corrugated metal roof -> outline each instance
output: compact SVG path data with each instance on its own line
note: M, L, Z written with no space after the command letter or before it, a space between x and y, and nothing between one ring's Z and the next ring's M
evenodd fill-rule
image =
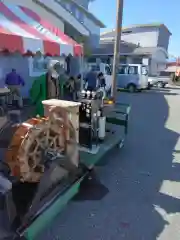
M127 43L125 42L121 42L120 49L120 54L125 55L151 55L157 51L158 50L159 50L163 51L166 55L167 58L168 56L168 55L165 50L160 47L137 47L136 45ZM114 42L105 42L102 44L101 42L100 47L99 47L93 50L93 54L108 55L113 55L114 51Z
M165 49L164 49L160 47L137 47L139 48L135 48L132 53L134 55L151 55L156 52L157 52L157 50L163 51L166 56L166 58L168 58L168 54Z
M149 24L136 24L125 27L122 27L122 31L126 31L131 29L134 28L146 28L150 27L148 28L155 27L160 27L162 26L166 28L166 29L170 34L171 36L172 34L165 24L161 23L151 23ZM113 30L109 30L105 32L101 33L101 36L105 36L106 34L115 32L115 29L111 29Z
M100 42L100 46L97 48L92 50L92 53L95 54L109 55L113 55L114 51L114 42L112 41L108 41L110 42ZM123 54L128 54L133 52L133 51L136 47L136 45L121 41L120 48L120 52Z
M139 47L135 49L134 48L133 54L138 55L151 55L155 52L157 51L157 47Z

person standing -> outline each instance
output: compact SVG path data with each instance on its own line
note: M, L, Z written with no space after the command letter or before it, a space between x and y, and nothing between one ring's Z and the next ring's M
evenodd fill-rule
M73 76L69 77L69 79L65 82L64 87L64 100L72 101L76 100L74 99L75 97L75 93L74 95L75 91L75 80Z
M98 81L98 88L104 88L105 90L106 84L106 83L104 75L102 72L100 72L97 77Z
M10 95L8 99L9 104L13 104L12 103L14 96L17 96L18 98L18 105L21 109L23 106L23 100L21 94L21 86L24 86L25 84L24 80L22 78L16 71L16 69L12 69L12 71L6 75L5 83L10 90Z
M82 78L80 73L75 79L74 84L74 91L75 93L74 100L77 101L79 97L81 89L81 86Z
M85 80L87 84L87 90L91 91L95 91L97 87L97 73L91 69L87 74Z
M44 115L44 108L42 102L43 100L52 99L59 99L60 95L60 84L59 77L61 66L59 61L55 60L50 60L47 71L45 74L43 74L35 79L30 90L30 94L31 100L33 105L35 105L35 115L38 116L36 115L43 117Z

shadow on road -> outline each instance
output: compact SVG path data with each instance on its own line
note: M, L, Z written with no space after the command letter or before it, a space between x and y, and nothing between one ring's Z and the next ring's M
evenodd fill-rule
M138 95L135 99L132 95L120 95L120 99L125 102L131 102L132 106L132 110L130 122L130 133L128 138L128 142L126 146L126 153L123 154L124 156L121 167L125 173L129 176L129 184L127 180L123 180L123 176L121 174L120 178L127 185L124 191L127 197L124 201L123 205L127 210L125 215L130 217L130 221L132 218L132 228L130 227L127 239L137 240L142 239L150 240L155 239L161 234L164 228L168 223L163 215L160 214L154 206L168 213L175 213L180 211L180 200L172 197L165 193L160 192L164 180L175 181L180 182L180 171L177 171L177 164L173 168L173 155L175 146L179 137L179 133L172 131L165 126L169 113L169 106L166 100L165 96L172 96L176 95L167 90L160 91L154 89L143 96ZM134 210L133 213L129 212L128 207ZM136 206L136 210L132 208ZM138 222L134 220L138 218ZM179 165L178 170L180 170Z
M56 239L56 236L61 236L62 240L68 239L75 240L81 239L92 240L125 240L153 240L157 239L169 223L166 218L162 213L162 208L165 213L174 213L180 211L180 201L170 196L161 190L164 180L175 181L180 181L178 174L179 166L172 163L175 146L180 134L165 127L169 114L169 106L166 100L170 95L175 96L167 89L164 91L154 90L144 93L131 94L125 93L120 93L118 100L125 103L130 103L132 106L132 111L130 117L129 130L129 134L126 140L125 147L122 152L115 152L109 157L109 161L106 166L98 168L98 175L102 184L110 191L104 191L104 197L96 201L72 202L66 209L57 219L49 230L43 233L41 237L39 236L38 240L42 239L45 240ZM95 193L91 192L92 196Z

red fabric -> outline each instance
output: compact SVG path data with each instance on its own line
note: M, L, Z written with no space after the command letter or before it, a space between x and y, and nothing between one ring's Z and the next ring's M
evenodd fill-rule
M51 32L52 32L57 36L59 37L64 41L73 45L74 49L74 55L82 55L83 53L83 47L72 39L63 33L61 31L59 28L55 27L46 21L40 18L36 13L25 7L21 6L20 8L24 11L24 13L28 15L28 16L32 18L36 21L40 23L43 27L47 29Z
M48 55L59 55L61 46L59 42L59 44L54 41L47 36L42 33L42 35L40 32L24 22L23 20L7 7L4 3L0 1L0 11L6 18L7 19L17 25L26 32L43 41L44 45L44 53ZM74 54L75 55L81 55L83 54L83 50L82 46L78 44L73 40L69 37L64 34L61 30L54 26L44 20L34 12L26 7L18 6L25 14L33 19L38 22L45 28L68 44L73 46ZM23 40L23 36L15 35L15 33L5 29L4 28L0 22L0 51L4 51L4 49L5 49L11 52L18 51L22 53L22 54L26 54L24 51ZM30 54L28 51L28 55Z
M17 52L15 51L22 52L23 50L23 41L21 37L13 34L7 30L5 29L0 25L0 51L6 51L8 50L10 52ZM11 40L8 39L12 38L11 39Z
M44 41L44 50L46 53L46 55L50 56L54 56L58 54L56 53L60 53L60 45L58 43L54 42Z
M6 17L7 18L11 21L18 25L19 26L24 30L29 33L39 38L44 40L48 40L45 36L39 33L39 32L32 28L24 22L17 16L11 11L1 2L0 3L0 9Z

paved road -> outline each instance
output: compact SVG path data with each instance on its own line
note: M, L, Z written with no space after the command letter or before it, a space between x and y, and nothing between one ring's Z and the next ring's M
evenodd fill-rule
M53 225L37 238L40 240L53 240L57 239L66 240L143 240L167 240L171 239L176 240L180 240L180 143L179 139L180 127L180 89L176 88L174 89L168 88L162 91L155 90L145 93L131 94L123 93L118 97L123 101L132 103L132 111L130 121L130 131L123 151L112 154L107 165L97 169L98 175L102 183L109 191L100 201L95 201L71 202L68 206L56 220Z

